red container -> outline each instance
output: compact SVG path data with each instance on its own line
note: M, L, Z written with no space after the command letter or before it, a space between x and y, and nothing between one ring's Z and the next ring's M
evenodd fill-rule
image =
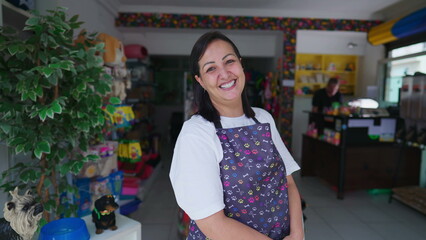
M128 59L129 58L143 59L147 57L148 53L147 49L143 46L138 44L128 44L130 45L125 45L124 48L125 55Z

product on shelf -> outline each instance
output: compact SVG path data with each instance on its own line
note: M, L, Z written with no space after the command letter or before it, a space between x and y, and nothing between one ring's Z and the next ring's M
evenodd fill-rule
M347 95L354 95L357 79L357 75L356 71L358 62L358 57L353 55L341 55L319 54L299 53L296 57L295 86L296 95L311 95L317 90L326 86L326 85L330 77L338 78L340 82L340 93Z

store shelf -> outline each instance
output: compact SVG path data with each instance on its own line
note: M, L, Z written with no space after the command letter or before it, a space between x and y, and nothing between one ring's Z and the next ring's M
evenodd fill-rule
M311 95L316 91L326 86L329 78L336 77L340 79L341 93L345 95L354 95L357 81L358 57L353 55L338 55L316 54L297 54L296 59L295 86L295 95Z

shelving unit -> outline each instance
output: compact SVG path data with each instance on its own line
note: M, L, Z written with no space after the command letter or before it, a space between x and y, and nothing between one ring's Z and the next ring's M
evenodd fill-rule
M411 207L424 214L426 214L426 146L425 138L426 118L426 109L425 105L426 101L426 76L405 76L402 81L402 85L400 93L400 99L399 104L400 116L403 120L403 124L401 124L400 135L398 141L402 148L406 149L410 149L416 154L411 156L406 156L398 161L402 163L410 158L418 159L421 162L419 168L415 170L420 174L418 184L407 184L400 187L396 187L392 189L392 198L397 200ZM397 184L400 180L399 175L400 170L398 169L396 177Z
M326 86L328 79L334 77L338 77L340 81L340 93L347 95L354 95L356 87L357 81L358 56L352 55L338 55L316 54L296 54L296 61L295 84L295 95L312 95L317 90Z
M134 124L130 130L124 134L123 138L127 140L139 141L142 149L142 162L136 164L130 163L123 163L123 168L132 171L136 168L137 170L137 164L142 164L141 172L137 172L134 177L125 172L125 176L141 178L140 179L137 196L139 200L143 201L152 186L152 184L157 176L159 171L162 167L162 162L160 161L159 148L159 141L154 132L155 124L153 118L157 84L154 80L153 70L150 64L144 61L135 59L129 59L126 63L127 67L131 74L132 88L127 90L127 96L124 102L129 105L131 105L135 116ZM148 170L144 168L150 168Z

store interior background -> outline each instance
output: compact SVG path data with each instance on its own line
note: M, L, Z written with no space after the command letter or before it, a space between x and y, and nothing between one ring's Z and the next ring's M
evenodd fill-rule
M76 0L72 1L62 0L36 0L36 9L42 12L60 6L67 7L69 16L76 14L80 15L79 20L86 22L83 27L89 31L107 33L119 39L125 44L141 44L147 48L152 62L162 63L158 70L166 76L174 77L170 81L181 81L177 84L183 88L184 74L187 69L187 59L193 44L200 35L211 29L185 29L126 27L115 27L114 23L118 12L141 12L235 16L262 16L306 18L377 20L386 21L400 16L426 6L426 2L422 0L368 0L346 1L347 7L335 4L340 0L317 1L313 0L300 1L296 0L284 1L288 5L281 9L274 8L274 4L282 1L233 1L240 4L236 6L227 5L232 1L223 0L213 2L185 1L194 5L184 6L172 6L171 1L149 0L142 1L132 0ZM344 54L361 56L358 72L358 81L354 98L367 96L367 86L378 86L378 99L382 82L377 78L378 62L385 57L385 50L383 45L373 46L367 42L367 32L303 30L297 30L296 53ZM246 58L245 67L252 68L264 73L276 70L278 59L283 57L283 32L268 30L225 30L219 29L234 41L239 48L242 56ZM292 132L292 147L293 155L298 162L301 156L301 138L307 127L308 117L303 111L311 109L311 98L303 97L294 97L293 119ZM170 129L170 120L174 112L183 111L183 102L176 104L165 104L156 106L154 120L158 132L163 136L168 137ZM0 149L0 171L6 169L11 165L10 161L13 157L2 142ZM12 21L16 24L24 23L4 9L0 13L0 25L6 21ZM0 202L4 202L8 196L0 192ZM355 43L358 47L352 48L346 47L349 42ZM252 3L254 8L246 8Z

